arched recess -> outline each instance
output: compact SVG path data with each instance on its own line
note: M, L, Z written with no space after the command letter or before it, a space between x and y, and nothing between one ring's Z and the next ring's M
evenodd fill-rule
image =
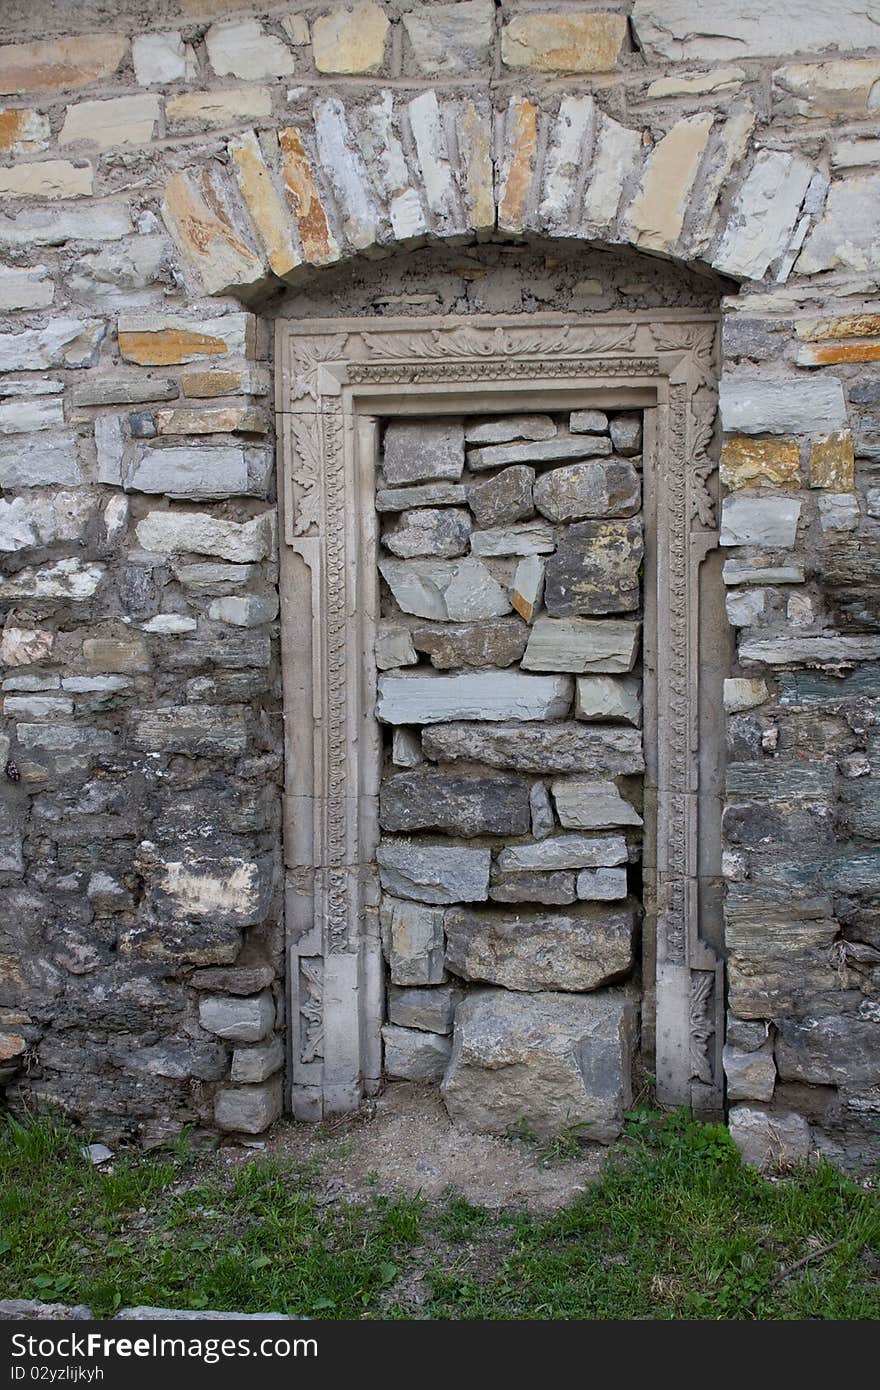
M564 382L587 401L593 389L642 392L654 419L655 529L654 653L659 663L654 766L648 782L657 797L655 902L658 1090L663 1100L713 1112L722 1098L723 972L718 954L720 803L704 735L721 728L718 669L700 694L705 627L723 621L723 611L701 608L700 566L717 545L711 454L720 350L714 324L697 313L632 316L529 316L527 328L518 322L314 321L286 327L278 342L283 557L290 599L305 618L289 629L287 698L313 710L288 787L288 916L294 927L289 986L293 1109L306 1118L351 1108L378 1082L378 948L373 887L361 871L376 842L367 804L376 795L368 647L372 614L370 592L350 587L369 545L357 504L373 456L376 412L400 409L408 386L439 386L445 377L486 403L517 379L537 393ZM552 114L527 97L513 97L503 113L483 101L426 93L402 103L387 92L371 106L346 109L335 96L316 102L312 124L243 134L228 140L228 164L175 172L166 185L162 210L194 292L236 297L252 306L330 266L429 243L541 238L557 244L626 247L742 280L785 279L809 229L816 170L799 156L754 148L752 109L684 117L656 145L602 113L590 96L564 96ZM297 1053L302 1024L310 1037Z

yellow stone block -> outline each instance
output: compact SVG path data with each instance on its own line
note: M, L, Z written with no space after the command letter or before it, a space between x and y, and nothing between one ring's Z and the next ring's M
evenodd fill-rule
M764 440L743 436L739 436L726 440L722 448L720 468L721 481L731 490L766 485L784 489L797 489L800 485L799 459L800 451L797 441L784 439Z
M125 144L148 144L155 135L161 108L159 95L143 93L111 100L82 102L67 107L64 124L59 137L59 145L81 142L92 143L103 149Z
M83 641L83 657L90 671L105 673L135 673L151 670L151 661L144 642L140 639L123 640L110 638L88 638Z
M798 320L796 324L797 337L803 341L819 341L827 339L866 338L880 335L880 313L869 312L821 319Z
M84 35L0 46L0 95L17 95L24 92L59 92L89 85L116 72L127 52L128 40L122 33Z
M506 67L547 72L597 73L613 71L617 66L627 30L627 20L624 15L595 12L580 14L568 12L517 15L502 29L502 60Z
M266 252L270 268L278 277L288 276L302 264L302 258L295 247L290 230L289 215L275 186L262 154L256 134L248 132L228 142L228 149L232 158L235 174L251 219Z
M157 411L156 418L159 435L174 434L247 433L266 434L268 427L267 416L261 408L250 406L230 406L217 409L169 409Z
M387 37L390 25L383 7L375 3L362 3L350 10L339 8L317 18L312 24L312 46L315 65L320 73L355 74L377 72L383 64Z
M797 359L798 365L811 366L819 366L839 364L871 362L880 360L880 338L861 342L809 343L803 345L798 349Z
M677 122L658 143L649 157L642 183L625 219L634 241L640 246L653 250L664 250L670 247L680 235L690 195L714 121L712 113L700 113Z
M251 87L231 88L210 92L189 92L170 97L166 104L166 116L169 123L199 122L208 126L222 126L242 120L262 119L270 116L272 108L271 95L266 87Z
M814 442L810 453L810 487L830 490L835 493L853 492L855 468L853 440L849 430L831 434Z
M240 369L195 371L183 374L181 380L183 395L188 398L211 398L229 395L252 393L256 384L252 379L250 373Z

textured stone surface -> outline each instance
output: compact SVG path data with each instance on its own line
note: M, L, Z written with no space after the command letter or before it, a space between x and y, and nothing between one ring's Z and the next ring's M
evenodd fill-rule
M547 561L544 602L553 618L582 614L600 614L630 611L638 608L640 595L640 570L643 554L642 528L639 520L625 522L580 522L572 524L560 541L556 553Z
M441 480L457 482L461 475L465 462L463 425L460 420L443 419L439 421L392 421L385 429L382 466L385 483L392 486Z
M490 557L501 556L532 556L552 553L556 545L556 538L553 528L539 519L522 524L474 531L471 536L471 549L474 554Z
M600 73L613 70L619 59L627 28L624 16L608 13L545 12L536 15L524 14L516 15L502 28L502 60L505 66L515 69L528 69L544 72Z
M588 672L625 673L631 670L635 662L639 639L639 623L614 620L598 621L576 618L539 618L534 624L522 663L524 669L534 671L569 671L579 674Z
M570 711L573 689L570 678L563 676L532 676L506 671L489 673L470 673L434 677L385 675L379 677L379 696L376 708L377 718L384 722L396 724L431 724L460 719L482 721L532 720L561 718Z
M446 1070L451 1052L451 1043L449 1039L434 1033L389 1024L382 1028L385 1074L391 1078L425 1082L436 1082L441 1080Z
M421 902L443 904L467 901L483 901L487 898L491 854L489 850L411 840L390 840L381 842L376 851L382 885L389 892Z
M826 488L837 494L853 491L855 476L855 461L852 434L848 431L842 431L814 441L811 448L809 466L810 487Z
M507 525L532 516L534 512L532 489L535 478L534 470L525 465L514 465L503 470L484 482L468 488L468 503L475 516L477 524L482 527L495 527Z
M746 545L761 545L787 549L794 546L802 503L794 499L774 497L757 498L740 496L724 499L722 511L722 525L719 543L723 546Z
M493 767L540 773L561 772L612 772L620 775L641 772L644 768L640 734L636 730L613 729L587 729L581 724L563 722L556 724L501 725L452 723L425 729L421 745L427 757L439 761L479 761Z
M318 17L312 24L312 41L315 66L321 73L357 74L375 72L381 67L384 58L386 41L390 25L382 6L368 0L349 9L340 7Z
M508 667L521 659L529 637L529 629L519 618L510 617L471 623L413 627L410 639L415 651L429 654L433 667L442 670L458 668ZM395 661L387 665L409 664Z
M631 1096L631 1066L637 1026L635 1006L620 994L581 996L541 993L526 995L491 988L471 993L457 1009L453 1051L441 1092L453 1121L477 1132L508 1134L524 1127L540 1138L549 1138L576 1129L586 1137L607 1143L619 1136Z
M830 431L847 428L847 415L840 379L824 376L820 379L803 380L798 378L740 377L724 376L719 386L719 406L724 429L749 434L801 434L807 432L825 435Z
M587 721L621 721L638 727L641 722L641 691L639 682L634 679L620 680L606 674L580 677L576 682L575 717Z
M778 1111L766 1111L740 1104L731 1108L729 1119L730 1134L745 1162L762 1172L792 1166L808 1161L812 1150L810 1126L802 1116L792 1112Z
M552 522L566 522L587 517L633 516L640 509L641 495L639 478L631 464L612 460L600 463L581 463L558 468L543 474L535 485L534 498L537 509Z
M612 908L574 907L567 911L531 909L479 909L451 908L446 915L446 965L452 973L467 980L501 985L509 989L531 991L547 989L573 991L594 990L626 975L632 967L635 920L632 905Z
M224 1039L239 1042L260 1042L271 1030L275 1017L274 1006L268 991L252 997L207 996L201 999L199 1005L199 1022L204 1029Z
M0 49L0 94L18 95L23 92L52 92L81 87L111 76L117 71L127 50L127 40L123 34L110 32L102 34L84 34L77 36L6 45Z
M403 16L403 22L419 70L425 74L470 75L488 58L494 35L495 8L491 0L458 0L458 3L436 4Z
M800 484L800 448L795 440L758 440L743 436L725 440L721 452L720 473L722 482L730 489L750 488L764 485L780 488L797 488Z
M776 1078L776 1068L772 1053L765 1051L742 1051L731 1045L725 1045L723 1052L723 1059L728 1099L732 1101L753 1100L772 1101Z
M476 471L515 464L554 463L591 456L606 456L611 454L611 443L609 437L601 435L591 436L582 435L574 437L491 445L467 449L467 464L470 469Z
M215 1101L214 1118L217 1125L221 1130L236 1133L261 1134L280 1116L282 1109L282 1091L280 1078L273 1078L260 1085L253 1085L227 1088L219 1092Z
M467 512L454 508L423 508L403 513L396 528L382 533L382 545L399 558L428 557L453 558L465 554L468 549L472 522Z
M453 984L442 985L431 988L406 988L391 984L388 991L388 1021L402 1028L417 1029L432 1033L447 1035L452 1032L454 1010L462 992Z
M559 871L548 872L498 873L493 877L489 891L489 900L502 903L538 903L546 905L568 905L576 900L575 879L574 873Z
M396 985L419 986L438 984L444 979L444 913L436 907L385 897L382 904L381 919L391 978Z
M538 555L526 556L518 562L510 594L512 604L516 612L528 623L533 622L542 602L545 582L545 563Z
M528 832L531 824L527 784L513 777L485 776L450 776L437 773L411 772L384 779L380 794L380 823L385 831L410 832L420 830L444 830L466 837L485 834L512 835Z
M622 798L614 783L609 781L570 779L553 781L551 790L559 821L563 827L573 829L600 829L613 826L642 825L642 819L631 805Z
M497 617L511 612L511 605L506 591L479 559L469 556L457 561L429 560L384 560L379 562L379 572L388 585L395 600L403 612L419 617L443 621L467 621Z
M840 4L817 4L810 0L791 0L786 10L786 25L780 25L778 15L754 0L741 0L722 9L714 6L709 8L698 0L636 0L633 10L633 24L640 44L650 59L695 60L721 60L789 54L793 45L791 35L796 35L796 48L802 52L820 52L830 47L857 48L875 44L876 29L869 6L861 0L845 0Z
M625 841L621 835L595 836L572 834L559 834L534 844L515 845L500 852L497 862L499 870L506 872L542 871L616 866L627 862L628 855Z

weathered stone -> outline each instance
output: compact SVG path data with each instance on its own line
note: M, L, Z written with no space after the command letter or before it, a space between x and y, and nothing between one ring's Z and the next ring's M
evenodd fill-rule
M530 826L529 798L527 784L513 777L453 776L431 771L398 774L383 781L380 792L380 825L390 831L444 830L466 837L485 834L510 835L528 833Z
M273 456L265 449L194 445L168 448L146 448L130 470L125 480L126 489L147 493L162 493L171 497L191 499L221 498L232 495L265 496Z
M467 500L467 492L464 485L452 483L435 483L412 487L396 488L379 488L376 494L376 510L380 512L401 512L413 508L463 505Z
M493 721L551 719L563 717L570 710L573 687L570 678L563 676L531 676L510 672L468 673L449 676L429 676L383 675L379 677L379 694L376 709L377 719L395 724L430 724L459 719Z
M274 972L269 965L230 967L228 968L209 968L195 971L190 978L190 983L193 988L235 995L250 995L259 993L271 985L274 979Z
M483 901L487 899L491 852L483 849L409 840L383 841L377 848L376 857L380 867L380 879L386 891L421 902L444 904L466 901Z
M880 139L875 139L870 138L840 139L833 144L831 152L831 169L860 167L880 163Z
M424 508L402 513L397 528L383 532L381 539L382 545L398 557L405 558L435 556L443 558L453 558L465 554L468 549L472 523L469 514L461 509L447 507L438 509Z
M789 549L795 544L801 507L800 500L782 497L738 497L725 497L722 508L722 525L719 541L720 546L755 545Z
M750 589L729 590L726 595L725 603L728 621L732 627L749 627L759 622L764 615L766 603L766 595L764 589Z
M402 420L389 422L385 430L383 456L383 473L386 484L396 485L439 480L458 481L463 471L465 454L463 425L460 419L443 418L439 420L418 421Z
M13 667L38 663L48 658L52 650L55 634L48 630L37 628L21 628L13 624L7 624L0 634L0 666ZM3 683L3 690L11 688L7 679Z
M428 653L434 668L443 670L464 667L508 667L522 657L529 635L528 628L517 618L512 617L458 625L422 626L406 632L414 650L412 662L402 661L388 662L387 665L416 664L416 652Z
M234 626L249 628L258 626L274 620L278 613L279 601L277 592L265 595L230 595L215 599L209 604L208 615L210 619Z
M880 1069L876 1049L877 1018L853 1015L833 1007L829 1009L808 1010L803 1017L787 1017L777 1020L778 1034L775 1045L776 1062L780 1080L822 1085L874 1087L880 1082ZM859 953L866 964L876 966L880 961L880 952L864 943L850 943L846 949L849 960L859 961Z
M625 840L621 835L602 836L590 836L574 834L559 834L534 844L512 846L500 851L497 862L501 872L518 872L605 867L613 867L628 862L628 853Z
M691 192L708 142L714 119L712 113L698 113L677 121L650 152L644 167L641 184L623 218L623 227L633 244L649 250L664 251L673 246L680 236Z
M519 994L495 988L471 992L456 1009L453 1051L441 1091L452 1121L476 1132L507 1134L526 1128L541 1139L575 1131L599 1142L612 1142L621 1133L624 1114L631 1104L631 1071L637 1031L637 1013L634 1004L621 992L584 996L547 993Z
M248 365L244 367L212 369L182 373L180 380L180 387L185 398L214 398L219 396L238 395L267 396L270 389L268 377L261 368Z
M25 497L16 497L10 503L0 499L0 551L13 551L41 544L48 545L60 541L82 541L87 524L95 514L96 506L94 495L84 491L61 491L48 494L31 492Z
M0 94L18 95L24 92L47 92L51 93L84 86L112 76L118 69L127 51L128 43L126 35L115 33L83 35L7 45L0 48Z
M432 1033L447 1035L452 1032L454 1010L462 992L453 985L443 985L432 988L404 988L391 984L388 989L387 1004L389 1022L403 1028L416 1029Z
M455 723L425 729L422 738L423 752L430 759L442 762L459 760L481 762L493 767L546 774L553 772L609 773L623 775L642 772L644 768L640 734L636 730L586 728L579 723L494 726Z
M392 761L395 767L412 768L420 765L425 761L421 749L421 741L419 731L415 729L397 726L393 731L392 744Z
M305 148L300 132L294 127L286 127L278 131L282 176L286 194L298 233L304 258L309 264L320 265L331 264L339 258L339 246L329 224L312 162Z
M520 560L515 571L513 585L510 592L511 602L516 612L528 623L532 623L542 602L545 582L545 563L538 555L531 555Z
M201 287L209 294L235 293L241 298L262 294L269 280L266 259L251 244L241 228L241 218L231 177L216 163L202 164L198 172L183 170L171 176L166 183L161 207L162 217L186 264L197 273Z
M399 626L385 626L378 628L374 645L374 655L377 667L382 670L418 664L418 657L409 629Z
M614 826L642 824L642 819L630 804L622 798L614 783L608 780L557 780L552 783L551 790L559 819L563 827L573 829L600 829Z
M172 752L185 753L191 756L209 756L213 754L235 755L243 753L247 746L247 725L243 707L224 705L213 707L202 704L195 706L171 706L134 713L131 737L134 746L152 752Z
M635 916L631 905L621 908L572 907L568 912L549 912L533 909L508 910L451 908L446 915L446 965L451 972L465 979L529 991L552 989L576 991L596 989L624 976L632 969Z
M118 204L109 203L104 205L91 205L87 207L66 206L58 208L27 209L8 217L0 216L0 245L28 249L37 246L55 246L80 238L92 241L117 240L131 233L133 229L128 207Z
M53 303L55 292L55 285L46 266L39 265L31 267L0 267L0 311L46 308Z
M576 881L576 892L578 899L590 901L618 901L627 897L628 887L626 867L600 867L593 869L589 868L579 871Z
M798 274L807 275L840 268L863 272L875 270L880 266L880 255L874 234L880 209L880 174L845 177L832 183L823 213L810 234L797 262ZM827 421L826 428L838 427L836 421Z
M142 380L138 379L130 380L117 377L106 381L91 381L72 387L71 397L73 404L80 407L104 405L151 403L175 398L179 391L177 382L170 378Z
M509 68L548 72L600 73L611 71L617 66L627 31L624 15L598 12L579 13L567 12L514 15L502 29L502 62Z
M142 86L177 82L197 74L188 72L187 50L178 31L147 33L134 36L132 40L132 58L136 81Z
M555 438L558 428L550 415L512 415L481 421L465 421L465 441L470 444L499 444L517 440L541 440Z
M820 527L823 532L846 532L854 530L858 524L860 513L857 498L850 494L827 494L819 497L818 504Z
M382 902L381 917L383 935L392 981L399 985L417 986L439 984L444 980L444 913L435 907L386 897ZM403 848L399 842L392 849Z
M193 553L213 555L235 562L258 561L268 554L272 538L271 513L265 513L244 523L230 522L205 513L156 512L149 513L136 527L138 541L145 550L161 553Z
M474 531L471 536L471 548L474 555L490 557L517 555L529 556L552 553L556 546L556 536L552 527L539 520L518 525Z
M576 900L574 875L568 872L553 871L547 872L496 874L489 887L489 897L493 902L510 903L538 903L546 905L568 905Z
M640 455L642 447L642 416L640 411L613 415L609 423L609 431L614 452L625 457Z
M202 92L185 92L169 97L166 103L166 115L170 124L175 125L196 121L199 125L222 126L243 120L263 120L271 116L272 108L271 92L266 87L249 86Z
M0 109L0 151L12 155L30 154L48 147L51 136L48 118L32 109L7 107Z
M0 334L0 371L26 370L31 371L55 367L84 367L92 365L105 332L104 321L88 321L56 316L46 328Z
M722 273L743 278L761 279L769 267L783 255L790 242L798 214L814 172L813 165L801 158L777 150L759 150L752 168L736 195L728 222L712 262L714 268Z
M271 895L271 863L268 859L248 860L233 855L215 856L190 854L182 845L177 847L178 859L172 859L173 847L165 858L151 841L141 841L137 850L136 860L139 871L149 885L149 896L158 911L171 918L209 919L216 925L250 926L264 920ZM212 963L210 958L196 963Z
M576 618L562 619L541 617L534 623L522 664L524 670L547 671L570 671L576 673L627 673L634 665L638 649L640 625L636 622L608 621L594 621Z
M732 1101L751 1100L772 1101L776 1078L776 1066L771 1051L742 1051L728 1044L723 1048L723 1061L728 1099Z
M211 66L218 76L232 76L245 80L290 75L295 71L295 60L289 49L281 39L267 33L256 20L243 19L213 24L204 36Z
M228 313L206 320L173 315L123 313L119 316L117 330L119 350L123 359L141 366L164 366L184 364L201 358L234 353L253 358L255 351L255 319L251 313Z
M812 1147L810 1126L802 1116L791 1112L773 1111L769 1112L739 1104L731 1108L728 1124L731 1136L745 1163L762 1171L790 1167L807 1161L811 1155Z
M259 1134L264 1132L282 1113L282 1094L281 1079L276 1077L260 1085L241 1086L225 1088L218 1093L215 1099L214 1112L215 1123L221 1130L234 1133ZM146 1316L155 1316L155 1309L145 1309Z
M225 1039L240 1042L258 1042L268 1035L274 1026L275 1010L270 993L265 991L258 995L250 997L233 997L226 995L209 995L199 1000L199 1023L205 1030Z
M880 638L871 636L861 637L823 635L804 637L782 637L774 639L754 640L743 643L740 648L740 656L743 661L771 665L790 665L802 663L813 665L831 665L876 660L880 657Z
M581 614L600 614L633 610L640 606L640 569L643 556L642 528L640 520L606 522L586 521L572 524L561 538L555 554L547 560L544 604L551 616L560 617Z
M458 3L435 4L425 10L403 15L403 22L419 70L426 74L471 75L489 57L495 30L494 20L495 12L492 0L459 0Z
M631 20L640 46L649 61L711 61L790 54L792 47L806 54L832 48L857 49L875 46L876 28L872 11L862 0L845 0L833 6L818 6L810 0L790 0L785 12L785 25L780 26L778 14L749 0L709 12L699 0L636 0Z
M803 584L806 577L803 564L777 565L767 564L761 556L754 557L739 557L734 560L725 561L722 572L723 581L726 586L745 584Z
M639 727L641 723L641 690L638 680L616 680L610 675L583 676L576 681L575 719L594 721L622 721Z
M591 434L607 432L609 428L609 422L607 414L603 411L595 409L582 409L571 413L569 417L569 428L572 433L582 433Z
M389 1078L428 1082L436 1082L441 1080L446 1070L451 1052L451 1043L448 1038L434 1033L387 1024L382 1029L384 1048L384 1072Z
M763 679L728 678L724 680L723 697L725 712L734 714L753 708L766 702L769 697L767 685Z
M161 435L247 433L263 435L267 433L268 420L264 410L253 406L236 405L219 408L184 409L178 408L157 411L155 417L155 428L153 432Z
M746 436L726 440L722 447L720 470L721 481L729 488L736 489L766 485L779 488L798 488L800 484L799 460L801 451L795 440L773 440L753 439Z
M56 598L77 601L85 600L93 596L101 583L106 572L104 565L97 563L85 563L75 558L69 558L36 568L27 568L5 578L0 578L0 598Z
M0 435L26 433L64 424L63 404L60 399L41 397L14 399L0 404Z
M396 602L404 612L435 620L466 621L496 617L509 613L512 608L506 592L481 561L473 556L454 561L432 560L381 560L378 567Z
M83 639L83 659L91 670L119 673L137 673L152 670L152 662L146 646L140 637L135 636L123 640L111 638L97 637Z
M557 468L543 474L535 484L534 493L535 506L552 522L566 522L586 517L631 516L639 510L641 502L640 480L632 465L622 460L604 463L581 463Z
M82 142L96 145L102 149L125 144L148 144L154 137L161 109L159 96L141 94L108 100L82 102L66 108L65 121L59 136L59 145Z
M280 1070L284 1063L284 1046L280 1036L274 1035L265 1042L252 1047L236 1047L233 1053L229 1079L234 1083L258 1084L266 1080Z
M383 66L389 22L382 6L368 1L355 6L352 10L338 8L315 19L312 25L313 56L316 68L320 73L355 74L376 72Z
M810 486L814 488L825 488L837 493L853 492L854 488L855 470L853 440L850 431L842 431L814 441L810 452Z
M719 388L719 404L724 430L751 434L795 434L812 433L823 435L847 428L847 415L841 381L836 378L824 376L818 379L723 376Z
M630 129L603 114L599 117L596 151L584 197L582 217L578 225L578 234L587 237L600 234L609 229L616 216L624 187L640 165L644 153L640 131Z
M532 787L529 794L529 802L531 817L531 827L533 838L537 840L543 839L554 831L556 824L552 806L546 786L543 782L537 782Z
M606 456L611 455L611 442L607 435L580 435L576 437L509 443L467 449L467 463L470 470L477 471L516 464L553 463L589 457Z
M469 487L467 492L468 504L481 527L494 527L505 526L534 515L532 489L535 479L534 470L524 465L514 465L501 471L485 482Z

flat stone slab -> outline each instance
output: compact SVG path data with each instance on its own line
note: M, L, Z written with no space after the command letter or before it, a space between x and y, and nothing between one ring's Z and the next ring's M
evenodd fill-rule
M550 872L496 873L490 885L489 897L493 902L508 903L537 903L550 906L572 904L577 898L574 873L561 871Z
M534 488L534 503L538 510L552 522L559 523L587 518L628 517L638 512L641 504L641 485L639 476L632 464L623 459L599 462L580 462L546 472L537 481Z
M623 612L638 609L641 599L640 567L643 557L642 523L634 519L627 521L586 521L572 523L560 539L556 552L547 561L544 600L548 613L555 617Z
M379 677L376 716L380 721L392 724L422 725L454 720L494 721L555 719L563 717L570 711L574 684L568 676L529 676L514 671L429 676L384 674Z
M380 512L399 512L414 508L464 505L467 500L467 490L463 484L441 482L410 487L390 488L379 487L376 494L375 509Z
M498 869L503 872L611 867L628 862L628 852L625 839L620 835L598 836L564 833L553 836L534 844L526 844L508 847L499 853L497 861Z
M560 438L521 443L514 443L467 449L467 466L473 471L477 471L514 464L542 463L585 458L591 456L606 456L611 454L611 441L607 435L580 435L575 438Z
M471 547L473 554L489 557L496 556L520 555L525 556L550 554L556 549L557 539L555 531L548 523L538 520L516 525L496 527L484 530L475 530L471 537Z
M613 782L606 780L584 779L555 780L550 787L560 824L565 828L584 829L600 829L619 826L642 826L642 817L621 795Z
M380 881L384 890L401 897L431 904L447 904L487 900L492 851L486 849L401 839L381 842L375 852L380 871Z
M384 1048L384 1070L386 1077L426 1082L437 1082L442 1079L449 1061L452 1045L449 1038L432 1032L386 1024L382 1029Z
M621 721L637 726L641 724L642 708L640 682L635 679L618 679L610 675L591 675L580 677L576 683L575 718L591 721Z
M389 964L391 979L395 984L403 986L418 986L437 985L445 979L443 913L442 908L384 896L381 903L380 916L384 953Z
M422 626L414 628L409 636L415 651L427 653L436 669L507 667L521 659L529 639L529 627L518 617L501 618L457 625Z
M463 424L461 420L450 419L392 421L385 428L382 468L385 485L396 485L444 480L456 482L461 476L465 461Z
M422 736L422 748L426 757L435 761L477 761L493 767L544 774L559 772L611 773L615 775L637 774L645 771L641 734L634 729L612 728L587 728L572 721L549 725L536 724L504 725L453 723L425 729Z
M548 1139L573 1130L590 1139L609 1144L621 1134L624 1114L631 1104L631 1070L637 1035L637 1008L623 990L587 995L541 992L529 994L491 988L471 992L458 1006L452 1054L441 1092L452 1120L477 1133L511 1134L525 1127L539 1138Z
M403 1028L416 1029L446 1035L452 1032L454 1011L462 992L456 985L446 984L428 988L406 988L390 984L387 994L388 1021Z
M522 662L524 670L541 671L561 671L579 674L592 673L625 674L631 670L636 660L640 631L640 623L610 619L599 621L581 618L556 618L540 617L534 624Z
M536 991L540 990L587 991L626 977L634 963L633 947L636 919L632 903L614 907L580 905L566 909L481 909L451 908L446 915L446 967L452 973L467 980L500 985L513 990Z
M383 781L380 790L380 823L383 829L394 832L409 832L421 830L444 830L467 837L483 834L504 835L527 834L531 827L531 818L528 783L510 776L447 775L433 770L401 772Z
M459 560L425 559L394 560L386 559L379 561L378 568L402 612L423 618L444 621L462 621L486 619L505 615L512 610L508 593L478 558L470 556Z
M516 440L542 440L555 438L558 429L552 417L545 415L511 415L483 420L466 422L465 431L465 442L472 444L498 444Z

